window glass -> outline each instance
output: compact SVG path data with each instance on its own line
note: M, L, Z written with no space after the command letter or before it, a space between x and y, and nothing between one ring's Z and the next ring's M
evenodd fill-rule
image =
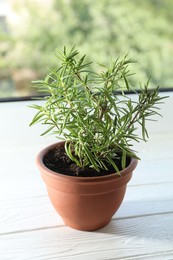
M94 60L100 63L108 63L111 58L123 57L128 53L129 57L137 61L132 68L137 74L136 81L132 82L137 89L140 85L139 82L145 81L151 76L151 84L158 85L162 88L169 88L173 87L173 75L172 71L173 65L173 31L172 27L173 21L173 0L135 0L131 1L127 0L54 0L0 0L0 98L7 97L35 95L36 94L30 86L32 80L43 78L48 70L56 64L56 60L53 53L56 48L61 48L65 45L71 48L74 44L83 53L87 54L88 61ZM91 65L93 69L97 69L98 65L95 63Z

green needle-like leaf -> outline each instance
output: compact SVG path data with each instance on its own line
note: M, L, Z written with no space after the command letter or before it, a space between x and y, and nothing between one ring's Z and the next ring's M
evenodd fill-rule
M69 51L65 46L62 50L56 50L55 53L59 64L54 68L49 70L44 80L37 80L32 82L33 86L40 92L45 94L42 105L32 105L31 108L38 110L30 125L40 123L48 127L42 134L43 135L50 133L54 134L57 138L65 140L65 150L70 159L80 167L90 167L99 172L101 169L106 170L111 164L118 174L120 171L118 164L125 168L128 162L127 157L130 157L139 159L132 148L135 142L145 141L149 138L146 126L146 120L155 121L160 114L160 105L166 97L160 96L158 86L152 89L149 88L149 80L141 89L139 93L132 89L129 78L135 75L130 72L130 64L135 62L126 55L123 59L117 58L108 65L102 65L103 70L100 72L91 71L85 53L82 57L74 45ZM125 89L133 91L136 95L137 99L125 94ZM141 133L139 136L136 131L140 127Z

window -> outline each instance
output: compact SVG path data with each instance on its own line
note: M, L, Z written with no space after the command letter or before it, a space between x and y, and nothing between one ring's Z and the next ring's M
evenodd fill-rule
M108 61L113 57L123 56L129 53L129 57L136 59L138 63L134 65L138 76L138 81L132 83L139 89L139 82L144 82L151 76L151 84L158 85L163 89L172 88L173 76L172 70L173 66L173 33L172 28L173 18L172 14L173 6L173 0L149 0L143 1L135 0L131 1L125 0L117 0L103 1L97 0L93 1L83 0L49 0L45 1L37 0L13 0L4 1L0 0L0 98L8 97L29 96L38 94L30 86L32 80L43 78L49 68L55 65L56 61L53 54L55 48L61 48L65 45L70 46L77 45L77 48L86 53L89 61L94 59L100 63L104 63Z

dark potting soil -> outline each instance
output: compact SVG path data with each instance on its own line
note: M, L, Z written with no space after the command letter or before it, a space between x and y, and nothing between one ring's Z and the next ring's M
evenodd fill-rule
M111 174L115 173L115 169L111 166L109 165L107 166L108 170L100 170L100 172L88 167L84 167L84 168L79 167L66 155L64 147L62 146L57 145L56 147L48 151L48 153L44 156L43 161L44 165L51 170L58 173L65 175L71 176L90 177L102 176ZM118 166L119 170L122 170L121 164L121 160L115 160L116 165ZM130 158L127 158L127 166L128 166L130 162Z

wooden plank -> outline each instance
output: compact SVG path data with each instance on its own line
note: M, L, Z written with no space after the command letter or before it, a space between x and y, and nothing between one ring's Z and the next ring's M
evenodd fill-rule
M26 155L23 149L15 153L15 148L13 154L10 164L6 160L7 154L2 155L0 161L1 166L0 177L0 191L1 195L0 199L23 198L45 195L46 194L45 185L42 180L39 172L35 164L35 157L36 151L34 149L29 150L29 147L26 153ZM157 161L151 160L153 161L141 161L138 165L128 186L139 185L146 185L158 183L164 183L165 186L167 182L168 183L173 182L172 160L165 160ZM33 150L33 154L31 151Z
M81 232L65 227L59 215L55 212L46 195L46 188L34 163L37 152L50 143L55 142L55 138L51 137L39 137L40 133L43 131L42 126L27 127L33 116L34 112L26 107L32 102L9 103L0 104L0 115L1 119L0 136L0 163L1 167L0 176L0 234L0 259L6 260L13 259L21 260L30 259L72 259L76 260L81 259L167 259L173 259L173 191L172 187L173 177L173 155L172 151L173 141L173 125L172 108L173 94L166 104L163 114L164 118L156 124L149 124L149 133L151 133L151 139L147 144L141 143L136 147L139 151L142 160L135 172L132 181L129 183L125 199L121 207L114 217L111 223L106 227L96 232Z
M152 134L149 139L146 143L141 141L140 143L136 143L134 144L134 148L137 152L138 150L138 156L142 159L140 160L145 160L149 161L154 160L173 159L173 148L172 150L173 144L173 132L170 133Z
M1 103L0 104L0 116L1 120L0 137L0 143L2 147L2 144L5 148L7 146L9 147L27 144L29 145L32 144L47 142L46 139L51 141L51 139L55 140L55 138L51 137L41 137L40 135L44 130L44 126L40 125L39 124L32 127L28 127L36 111L34 109L30 109L28 106L36 102L32 101L27 101L29 102Z
M1 169L0 176L2 173L2 178L3 176L3 170L6 174L10 174L13 170L14 173L18 174L18 172L29 171L35 171L36 167L35 166L35 159L39 151L45 147L44 145L37 145L33 146L29 146L13 147L7 149L3 149L3 151L0 151L0 157ZM135 171L139 171L142 172L147 171L145 175L149 175L154 171L158 173L158 174L162 174L164 170L164 172L163 177L166 172L172 173L173 172L173 158L164 156L162 159L158 158L153 158L149 160L144 158L139 161L138 165ZM170 154L173 156L173 153ZM172 146L173 148L173 143ZM173 176L172 174L170 175Z
M173 214L168 214L164 215L160 215L147 217L133 218L112 221L108 226L96 232L85 232L77 231L67 227L60 227L49 229L5 235L0 237L0 259L6 260L7 259L19 260L42 259L74 260L89 259L96 260L109 259L172 259L173 255Z
M137 152L138 150L138 155L141 159L142 161L145 160L152 160L169 159L173 159L172 146L173 148L173 133L169 133L165 135L163 134L158 134L152 135L148 142L146 143L141 141L139 144L137 143L134 144L134 148ZM16 152L21 153L19 152L24 151L24 155L27 155L27 151L30 151L37 153L46 146L59 141L59 140L54 137L54 138L51 136L47 136L41 137L38 135L38 139L34 139L34 144L33 141L33 137L31 133L29 134L27 130L26 132L25 141L24 139L22 144L20 138L20 131L18 137L13 137L19 140L19 142L18 143L14 143L10 142L10 137L8 141L5 137L0 127L0 154L4 155L10 153L10 154L14 152L16 149Z
M39 197L34 197L15 199L0 201L0 209L1 207L0 216L0 235L8 233L18 232L43 228L61 225L65 225L64 224L60 216L56 212L53 207L48 198L48 196L41 196Z
M173 182L173 158L169 159L164 158L161 160L143 160L139 161L137 167L134 171L133 176L129 184L130 185L148 185L148 184Z
M57 214L49 200L47 195L43 196L23 197L21 192L21 198L15 198L0 200L0 234L3 234L12 232L25 231L39 228L59 226L64 225L61 217ZM127 190L126 195L122 204L120 208L114 216L113 218L117 219L140 216L166 213L173 212L173 194L172 183L165 185L164 183L162 184L142 186L129 186Z
M0 116L1 120L0 137L0 144L5 146L9 145L10 146L21 144L21 145L26 144L31 144L40 143L44 142L44 138L39 136L43 129L43 125L37 125L33 127L29 128L28 126L36 112L34 109L30 109L28 106L34 103L41 104L41 101L27 101L25 102L14 102L0 103ZM172 114L173 96L173 92L169 93L170 98L165 100L165 104L161 106L161 113L164 117L159 119L158 123L148 122L148 130L151 135L160 134L169 134L173 133L173 119ZM56 138L49 137L52 142ZM133 96L133 98L137 98L137 96ZM165 95L163 92L161 95Z

